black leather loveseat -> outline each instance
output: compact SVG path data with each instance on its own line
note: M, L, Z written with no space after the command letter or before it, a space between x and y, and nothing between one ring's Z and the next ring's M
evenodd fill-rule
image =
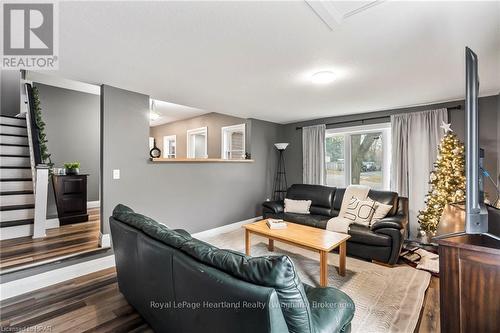
M408 233L408 198L400 197L395 192L370 190L368 197L375 201L393 206L385 218L372 224L371 227L356 224L352 224L348 233L352 236L347 242L347 254L367 259L395 265L398 259L403 243ZM297 200L312 200L310 214L298 214L284 213L283 201L269 201L263 203L263 218L281 218L287 221L325 229L329 219L338 216L346 188L339 188L317 185L295 184L287 190L286 198Z
M235 251L223 250L193 238L185 230L171 230L149 218L133 212L130 208L118 204L110 218L110 224L114 250L119 288L127 300L149 324L155 332L177 332L181 333L210 332L230 333L237 332L261 333L272 332L281 333L285 332L306 333L347 332L354 314L354 303L344 292L333 288L315 288L301 283L293 264L287 256L250 257Z

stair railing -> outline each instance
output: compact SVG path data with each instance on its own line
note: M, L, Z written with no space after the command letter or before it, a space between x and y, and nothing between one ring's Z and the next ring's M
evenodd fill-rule
M33 191L35 198L35 208L34 219L33 238L46 237L46 220L47 208L48 182L48 176L49 170L48 166L42 163L39 136L40 131L36 123L35 108L35 103L33 89L30 83L25 83L25 95L26 99L25 106L28 137L30 156L30 161L33 186Z

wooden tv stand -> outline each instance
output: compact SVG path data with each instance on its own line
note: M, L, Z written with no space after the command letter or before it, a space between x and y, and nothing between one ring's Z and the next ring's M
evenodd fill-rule
M462 235L439 240L440 272L440 316L441 332L445 333L468 332L500 332L500 241L484 235Z

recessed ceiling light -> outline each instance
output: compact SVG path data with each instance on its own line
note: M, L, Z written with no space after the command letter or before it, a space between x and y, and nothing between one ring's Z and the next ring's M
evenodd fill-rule
M322 71L314 73L311 77L311 82L315 83L316 84L328 84L334 81L336 77L334 73L330 71Z

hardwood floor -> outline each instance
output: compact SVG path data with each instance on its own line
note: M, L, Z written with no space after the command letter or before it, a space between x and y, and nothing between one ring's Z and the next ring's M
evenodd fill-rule
M440 332L440 316L439 283L439 277L432 276L428 289L427 289L423 306L420 316L418 326L417 324L416 332L421 333L429 333Z
M47 236L40 239L33 239L30 237L24 237L0 241L0 270L6 270L64 256L95 250L99 248L99 241L100 223L99 208L88 209L89 217L89 221L82 223L60 226L62 227L47 230Z
M111 268L87 275L23 295L9 299L0 303L0 326L2 332L32 331L43 332L153 332L131 306L127 302L118 289L115 268Z
M118 289L115 267L100 271L0 302L0 331L10 332L23 330L28 331L34 330L56 332L152 332L151 328L147 325L139 315L127 302ZM432 277L425 297L418 324L414 333L432 333L440 331L439 314L439 278Z
M100 271L26 294L9 299L0 303L0 323L1 331L11 332L23 330L31 331L37 327L39 331L62 332L153 332L150 328L127 302L118 289L115 268L111 268ZM421 333L439 332L439 278L432 277L426 296L416 332Z

